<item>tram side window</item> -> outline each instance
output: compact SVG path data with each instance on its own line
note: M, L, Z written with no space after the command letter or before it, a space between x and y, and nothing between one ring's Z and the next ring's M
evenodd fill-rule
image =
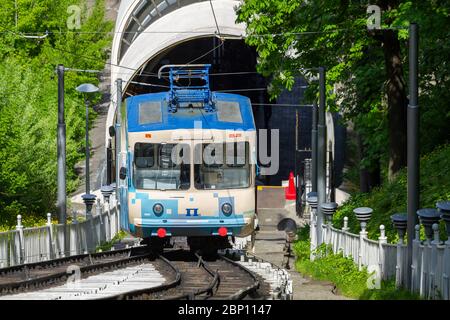
M190 186L190 168L189 163L184 163L184 154L189 155L189 145L181 144L158 144L136 143L134 153L134 184L137 189L154 190L187 190ZM172 159L172 153L174 153L174 159Z
M196 145L194 154L195 158L194 172L195 180L195 187L198 189L223 189L246 188L250 186L250 174L249 151L249 144L246 142L238 142L236 143L210 144L200 144Z

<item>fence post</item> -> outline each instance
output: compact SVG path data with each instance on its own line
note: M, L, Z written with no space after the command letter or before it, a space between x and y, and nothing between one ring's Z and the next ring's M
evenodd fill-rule
M104 204L105 202L107 206L108 229L106 232L107 241L111 241L112 237L112 233L113 233L111 225L110 203L110 198L114 190L113 186L107 185L109 186L102 186L101 188L101 192L103 196L104 200Z
M412 261L411 270L411 292L417 292L419 291L418 284L420 284L419 279L419 275L418 271L419 261L420 239L420 226L418 223L415 227L415 237L413 243Z
M101 242L106 240L106 230L105 226L106 226L103 220L103 207L99 198L97 198L97 205L96 210L99 217L99 224L100 222L99 229L99 233L98 238L99 236L98 243L100 246Z
M19 264L21 264L26 263L25 254L25 250L24 235L23 230L22 219L21 215L17 215L17 223L16 230L18 230L19 234L19 241L20 251Z
M383 244L387 244L387 238L385 234L385 227L384 225L380 225L379 230L380 228L380 236L378 237L379 249L378 264L380 272L381 278L384 279L385 275L385 255L384 248Z
M119 199L118 188L115 188L114 195L115 195L114 200L114 205L116 209L115 215L115 225L116 223L115 230L115 234L118 234L120 229L120 216L119 203Z
M53 230L51 218L51 213L47 213L47 220L46 224L48 228L49 232L49 259L53 259L55 255L54 241L53 234Z
M400 288L402 284L402 278L403 274L402 265L403 267L401 250L402 252L403 239L401 238L400 237L397 243L396 252L396 288Z
M366 226L361 225L360 238L359 250L358 261L358 267L360 271L362 270L363 260L363 259L365 255L365 250L364 239L368 237L367 236Z
M432 227L434 235L434 239L431 243L431 254L430 269L429 278L430 276L429 285L429 293L430 291L429 297L432 299L436 299L437 297L436 289L437 287L436 271L438 267L437 263L438 261L437 254L438 256L438 250L437 246L440 244L439 233L439 226L436 222Z
M444 253L443 257L444 261L443 265L442 288L442 295L444 300L450 300L450 285L449 281L450 271L450 237L448 237L448 239L445 243Z
M433 254L432 242L433 238L433 225L439 223L440 217L440 213L436 209L432 208L426 208L417 210L417 214L420 218L420 222L424 227L427 240L424 249L424 257L422 260L422 264L423 266L422 271L421 294L427 298L431 296L431 282L430 284L431 276L431 262Z
M81 254L81 249L80 251L81 246L79 234L79 226L77 218L77 212L76 210L72 210L72 219L73 239L74 245L73 247L75 252L73 253L76 255Z
M317 220L316 216L315 211L313 208L311 211L311 225L310 236L311 240L310 251L310 259L312 262L315 258L314 253L317 248Z
M348 246L347 242L347 238L348 238L346 233L349 231L348 222L348 218L346 215L343 219L344 222L343 223L342 231L343 231L342 237L340 237L339 246L339 250L342 250L344 256L346 257L348 256L347 251Z
M346 215L344 218L344 224L342 228L342 231L347 232L349 231L348 222L348 218Z
M445 223L446 227L447 236L447 240L445 243L443 258L442 281L442 298L445 300L450 300L450 283L449 279L450 273L450 201L441 201L436 203L436 207L438 208L440 213L442 214L442 218Z
M364 242L367 237L366 227L367 223L367 222L370 218L373 211L373 209L366 207L361 207L353 210L354 214L355 212L356 217L360 223L361 229L360 233L359 249L358 260L358 264L359 270L362 270L363 260L365 256L365 242Z
M311 241L310 248L310 260L312 261L315 259L314 254L315 249L316 251L318 239L317 238L317 227L318 229L316 216L317 202L317 192L312 192L307 195L307 201L309 205L311 210L310 219L310 237Z
M101 202L100 204L101 200L98 198L97 197L96 206L96 213L99 217L100 215L100 223L102 224L103 222L101 218L102 213Z
M327 232L323 234L327 236L323 239L322 243L325 242L327 246L326 253L327 255L328 253L328 247L331 243L332 221L333 216L336 211L337 207L337 203L333 202L326 202L328 203L323 203L321 206L322 211L324 214L326 219L326 223L325 227Z
M108 226L108 241L111 241L113 237L112 236L112 231L111 214L110 202L108 199L107 204L107 208Z
M391 219L396 230L398 234L399 238L396 249L396 288L402 287L403 281L403 276L406 270L402 270L404 269L403 257L402 253L404 241L404 237L407 229L407 223L408 219L407 214L403 213L397 213L393 215L392 214Z

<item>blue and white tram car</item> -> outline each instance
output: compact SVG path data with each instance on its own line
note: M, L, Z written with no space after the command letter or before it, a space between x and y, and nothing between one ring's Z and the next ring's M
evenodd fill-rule
M122 114L120 151L122 155L120 173L121 227L136 236L150 240L150 244L156 244L173 236L186 236L191 249L207 246L223 247L229 236L247 236L253 234L255 225L256 130L250 100L245 96L209 91L209 65L167 66L170 82L169 92L144 94L127 98L123 105ZM203 81L202 85L192 86L191 81ZM190 85L183 85L178 83L187 79Z

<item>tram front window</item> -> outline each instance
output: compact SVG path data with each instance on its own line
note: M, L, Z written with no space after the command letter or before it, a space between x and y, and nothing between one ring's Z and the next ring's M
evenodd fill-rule
M189 158L189 145L183 144L160 144L136 143L134 150L134 171L133 178L134 184L137 189L154 190L186 190L190 188L190 168L189 161L183 161L186 154Z
M231 143L201 144L196 145L194 154L195 158L194 172L195 180L195 188L200 190L213 189L227 189L248 188L250 184L249 144L246 142Z

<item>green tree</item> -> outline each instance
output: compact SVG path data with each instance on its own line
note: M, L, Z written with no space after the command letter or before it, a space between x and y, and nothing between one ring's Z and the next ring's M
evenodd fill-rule
M17 0L17 12L14 6L14 1L5 1L0 8L0 90L2 96L0 106L0 224L14 226L16 214L21 214L26 219L32 216L45 216L45 212L54 212L56 199L56 138L57 116L57 81L55 69L58 64L63 64L67 67L102 70L111 38L104 35L112 29L112 23L104 21L104 2L98 0L88 16L85 5L86 1L61 0L57 1L43 0ZM66 72L65 113L67 132L67 165L68 191L76 189L77 176L73 166L83 158L84 136L84 104L81 96L75 91L75 87L83 82L98 82L97 75L84 73ZM74 3L84 7L81 30L68 30L66 22L68 17L67 8ZM50 33L44 40L25 38L23 34L43 35L46 30ZM16 26L15 19L16 11L18 17Z
M362 167L376 172L381 160L388 165L388 175L391 179L406 163L406 126L407 88L404 73L407 68L407 50L408 26L410 21L418 22L421 27L420 61L421 75L421 102L428 102L422 113L422 126L433 138L422 138L424 149L430 151L436 144L448 141L449 129L443 122L449 120L448 104L449 92L443 88L449 81L449 64L448 29L450 4L437 1L402 1L392 0L374 1L382 10L382 30L367 30L367 3L358 1L319 0L315 1L245 0L237 10L239 22L246 23L248 36L246 40L249 45L255 46L259 54L258 71L272 79L272 96L276 97L283 88L291 89L294 82L294 77L300 74L311 76L313 72L307 70L324 65L328 70L327 88L331 93L327 102L330 109L341 111L347 121L352 121L361 139ZM313 84L307 93L312 100L316 88ZM431 119L435 120L439 127L431 126Z

